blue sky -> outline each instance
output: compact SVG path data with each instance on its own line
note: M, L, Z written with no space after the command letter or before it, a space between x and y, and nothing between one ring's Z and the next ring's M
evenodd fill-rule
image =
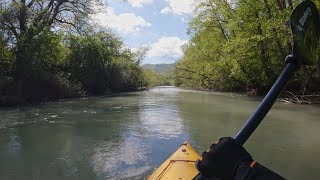
M122 38L126 45L134 50L142 46L149 46L150 49L146 57L143 62L143 64L173 63L182 56L181 46L189 41L189 37L187 31L188 21L192 18L193 14L192 12L194 4L192 0L127 0L126 2L123 0L108 0L103 12L98 13L94 18L101 25L110 28L118 35Z

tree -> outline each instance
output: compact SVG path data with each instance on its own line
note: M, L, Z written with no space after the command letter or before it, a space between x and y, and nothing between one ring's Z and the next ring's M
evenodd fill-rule
M11 74L11 67L14 60L14 57L12 51L7 46L7 44L4 38L4 35L0 33L0 79L7 79Z
M189 28L189 33L192 38L186 49L183 57L179 62L177 68L177 74L181 84L184 85L216 90L254 90L261 93L265 93L271 86L284 66L283 61L287 54L291 53L291 36L289 22L290 15L293 9L299 2L290 0L262 0L258 2L255 0L241 0L237 1L217 0L203 0L196 8L196 16L190 21ZM293 81L305 84L308 79L315 79L314 78L298 78ZM312 72L316 69L310 69Z
M136 54L124 46L122 41L108 30L103 29L97 25L92 23L90 17L93 13L102 11L103 0L2 0L0 3L0 95L0 104L17 104L22 102L54 100L60 98L79 97L85 93L90 94L103 94L112 91L131 90L135 90L144 84L144 80L142 71L139 65L143 58L147 49L143 48Z
M79 36L72 35L67 39L69 52L67 63L67 67L70 79L75 83L79 83L82 84L84 90L90 94L102 94L114 91L133 90L142 85L143 83L143 74L139 64L142 55L138 56L129 49L124 47L123 43L121 40L111 33L105 32L91 32L87 35Z
M36 39L43 34L51 30L57 30L67 25L79 28L82 23L86 22L89 14L93 13L95 5L101 1L97 0L19 0L3 0L0 7L0 26L2 31L11 39L10 43L15 45L16 53L15 72L15 79L22 80L30 73L30 69L32 69L32 59L31 55L36 49L31 50L27 48L32 40Z

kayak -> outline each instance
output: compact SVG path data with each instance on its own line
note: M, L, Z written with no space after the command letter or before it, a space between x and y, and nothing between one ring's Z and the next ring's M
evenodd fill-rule
M196 169L195 164L196 160L200 159L200 155L196 152L188 142L184 142L178 149L178 150L171 155L167 160L148 177L148 180L154 180L175 179L181 179L185 180L188 179L192 179L198 174L198 170Z

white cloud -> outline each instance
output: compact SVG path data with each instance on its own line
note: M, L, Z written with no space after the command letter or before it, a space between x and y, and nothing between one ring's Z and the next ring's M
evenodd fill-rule
M176 37L163 37L159 39L158 40L158 41L151 45L151 49L149 51L147 55L149 57L165 57L163 56L179 57L183 55L183 53L181 47L189 41L185 40L181 40L180 38Z
M194 5L195 2L192 0L165 0L169 5L163 9L162 8L161 13L166 14L171 13L180 15L187 14L192 14Z
M150 45L149 45L145 43L144 43L139 46L141 47L132 47L130 48L132 52L136 53L142 48L146 48L150 49Z
M106 7L106 9L104 12L100 12L94 15L93 18L94 22L98 23L100 25L105 27L109 27L123 33L131 33L139 31L144 27L150 27L151 23L148 22L143 19L143 17L135 15L136 14L132 13L115 14L114 10L110 7Z
M153 0L128 0L128 3L133 7L142 7L146 5L152 4L153 2Z
M163 8L160 12L163 14L167 14L171 12L172 11L171 8L167 7Z

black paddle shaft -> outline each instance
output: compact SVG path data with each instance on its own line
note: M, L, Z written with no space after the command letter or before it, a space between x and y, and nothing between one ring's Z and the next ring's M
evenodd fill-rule
M235 138L236 141L241 145L243 145L251 135L258 126L269 111L285 87L287 83L293 75L294 73L299 67L300 66L297 57L296 59L293 55L289 55L286 59L287 64L284 70L263 100L253 115L249 118L245 124L238 133Z

